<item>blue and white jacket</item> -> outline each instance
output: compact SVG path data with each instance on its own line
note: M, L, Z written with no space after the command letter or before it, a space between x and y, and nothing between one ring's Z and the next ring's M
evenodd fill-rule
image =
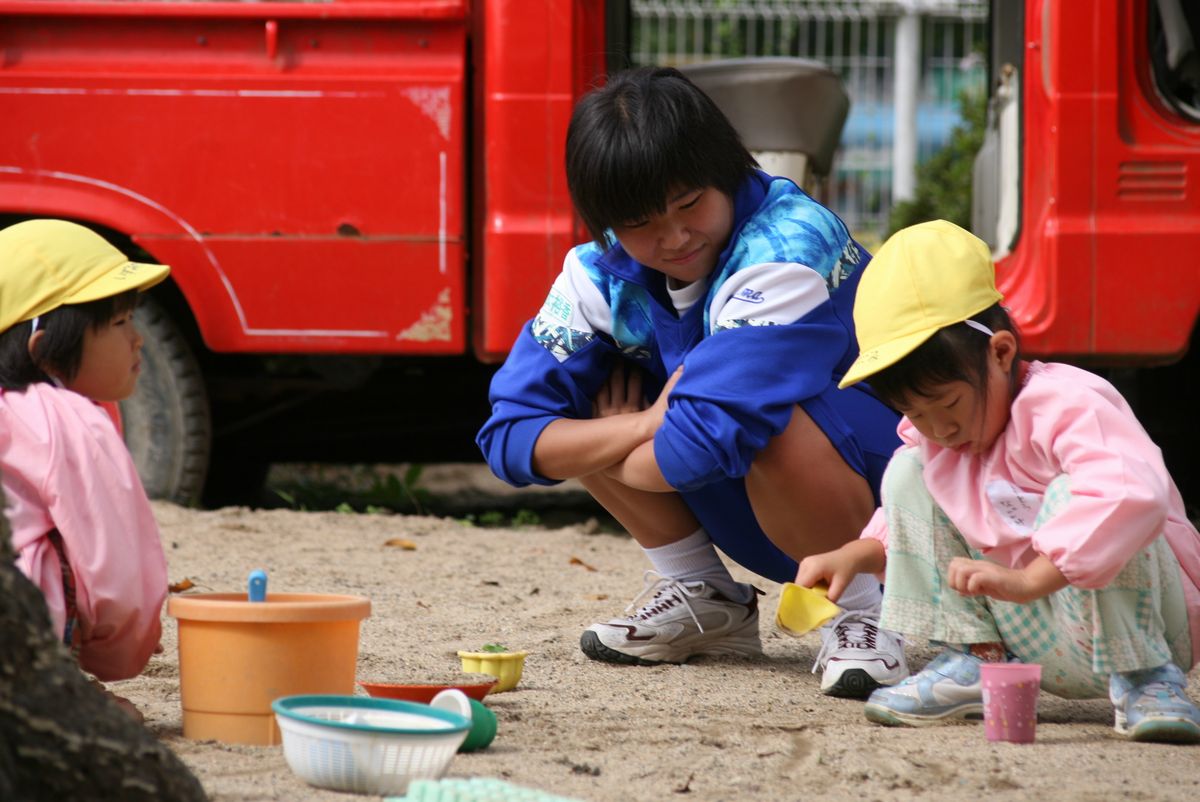
M573 248L538 315L525 326L490 387L492 414L476 439L495 475L514 485L554 483L532 470L533 447L543 428L558 417L589 418L593 400L618 356L635 362L649 375L643 386L651 400L679 364L686 367L670 398L670 407L655 437L655 457L666 480L680 491L693 491L714 481L745 476L757 452L788 425L795 405L824 391L842 375L857 354L851 313L857 284L870 257L850 236L843 222L789 181L756 171L734 196L734 230L710 277L705 298L679 316L667 293L665 275L636 263L618 244L603 252L593 242Z

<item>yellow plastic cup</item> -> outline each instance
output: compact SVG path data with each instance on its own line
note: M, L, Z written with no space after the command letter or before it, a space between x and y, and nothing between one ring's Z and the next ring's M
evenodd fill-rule
M819 584L810 589L789 582L784 584L776 616L776 624L779 629L790 635L799 636L807 633L831 620L841 612L841 608L827 598L828 589L824 584Z
M460 651L456 653L460 656L463 673L483 673L496 677L498 681L491 692L496 693L511 690L518 684L522 674L524 662L527 652L523 651L513 652L476 652Z

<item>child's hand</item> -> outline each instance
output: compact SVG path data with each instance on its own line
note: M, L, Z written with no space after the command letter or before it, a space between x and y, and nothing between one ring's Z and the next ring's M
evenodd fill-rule
M807 557L800 562L796 578L795 584L808 588L820 583L825 583L828 587L827 598L835 603L849 583L858 572L855 566L842 549L832 551Z
M1044 597L1068 585L1068 581L1047 557L1039 555L1032 563L1020 570L1001 566L986 560L979 560L957 557L951 560L947 573L947 581L950 587L963 595L970 596L984 595L999 600L1022 604L1028 603Z
M872 538L861 538L849 542L835 550L807 557L800 562L795 583L810 588L821 581L828 584L827 598L834 603L838 600L849 583L860 573L879 574L886 567L886 550L881 542Z
M1031 594L1025 575L1021 571L1009 568L988 561L957 557L951 560L947 574L949 587L965 596L987 596L998 600L1023 604L1040 597Z

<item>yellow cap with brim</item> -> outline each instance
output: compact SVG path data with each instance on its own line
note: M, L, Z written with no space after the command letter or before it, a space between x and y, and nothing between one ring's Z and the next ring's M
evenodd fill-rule
M144 291L164 280L170 273L169 266L134 262L95 232L81 225L57 219L36 219L21 222L0 230L0 332L64 305L81 304L121 294L130 290Z
M948 221L938 220L903 228L887 240L871 260L860 281L855 300L853 314L860 354L839 383L840 389L852 385L898 362L942 328L961 322L999 302L1003 298L995 286L994 267L988 246L968 231Z

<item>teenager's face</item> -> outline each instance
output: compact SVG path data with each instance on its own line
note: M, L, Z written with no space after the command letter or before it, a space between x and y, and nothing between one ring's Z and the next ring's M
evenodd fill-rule
M97 329L89 328L85 331L82 355L78 372L72 380L65 383L67 388L96 401L119 401L128 398L134 392L141 365L140 353L144 340L133 323L133 310L118 314L111 322Z
M1009 421L1011 398L1009 372L1016 353L1016 343L1010 332L1002 331L992 336L989 352L986 384L978 388L965 381L956 381L934 386L927 395L910 394L896 408L912 422L923 436L944 447L977 455L988 451L1003 432Z
M729 241L733 228L734 217L732 200L724 193L712 186L698 189L673 191L668 198L665 212L613 226L613 233L629 255L640 263L673 279L681 286L705 278L715 269L719 255Z

